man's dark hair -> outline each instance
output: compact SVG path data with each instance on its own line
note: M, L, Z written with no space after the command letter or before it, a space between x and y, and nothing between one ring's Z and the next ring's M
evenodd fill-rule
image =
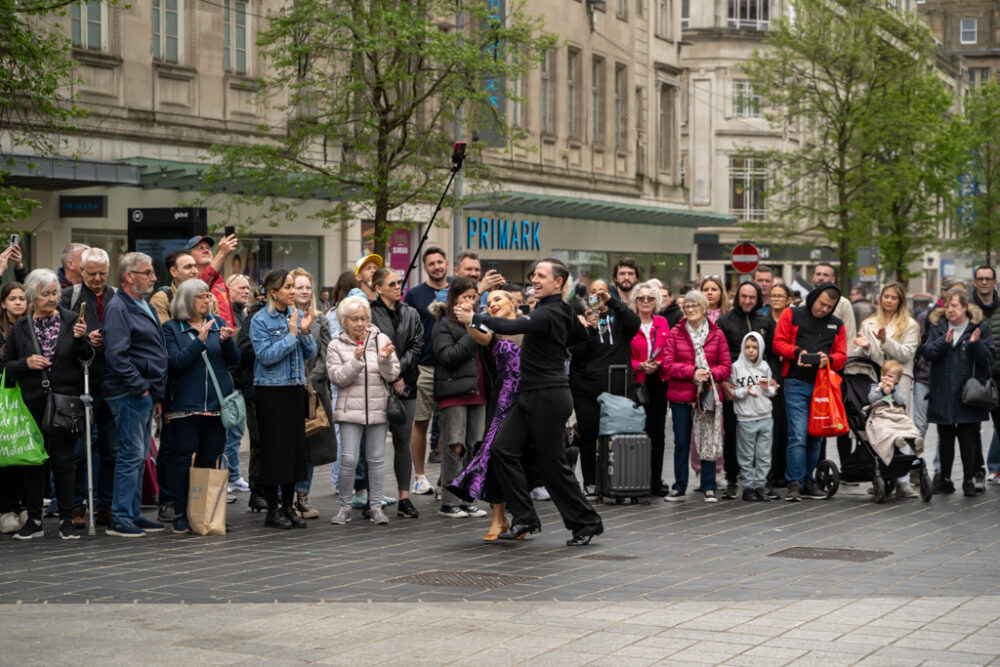
M456 258L455 265L456 268L459 267L464 259L471 259L479 263L479 257L476 253L469 251L465 251Z
M172 268L176 268L176 264L179 257L185 255L191 254L188 250L181 248L180 249L176 249L167 254L165 258L165 264L168 270Z
M851 290L859 293L863 299L867 299L868 295L866 286L862 283L858 283L852 286Z
M616 281L618 272L621 267L627 267L634 270L638 279L639 270L635 258L627 256L619 259L615 264L612 271L612 279Z
M836 302L838 302L840 297L840 292L838 288L832 286L828 287L821 292L820 291L820 295L825 294L829 295Z
M992 275L992 279L996 280L996 273L995 268L988 264L977 266L974 272L974 276L976 276L980 270L986 269L990 270Z
M822 267L826 267L830 269L833 273L833 280L836 281L838 277L838 272L836 267L831 264L827 262L820 262L815 265L815 268Z
M519 293L523 295L524 289L521 285L513 283L507 283L500 289L512 294Z
M684 283L678 291L678 296L683 296L692 290L696 289L696 285L689 283Z
M665 283L661 283L661 288L662 290L666 290L667 295L671 297L673 297L673 290L666 284Z
M769 266L765 265L759 265L753 272L753 277L755 281L758 273L765 273L769 274L773 276L775 271Z
M422 257L422 262L426 263L428 256L435 254L440 254L447 261L447 256L444 250L438 247L434 246L430 246L423 252Z
M553 277L561 279L564 288L569 277L569 269L561 260L554 258L545 258L538 261L535 266L541 263L549 263L553 270Z

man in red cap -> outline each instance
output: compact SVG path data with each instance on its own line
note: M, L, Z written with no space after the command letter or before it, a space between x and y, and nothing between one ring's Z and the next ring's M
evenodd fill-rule
M199 278L209 285L210 290L218 302L219 314L226 322L229 327L236 328L235 320L228 288L222 272L226 257L236 249L238 241L235 235L224 236L219 242L217 250L213 257L212 248L216 243L212 237L199 235L189 239L186 248L197 264L199 273Z

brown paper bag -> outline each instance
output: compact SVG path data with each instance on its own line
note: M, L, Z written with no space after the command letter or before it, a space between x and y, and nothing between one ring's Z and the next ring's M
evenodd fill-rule
M196 455L192 455L188 495L187 516L190 527L194 534L205 535L225 535L228 475L228 462L224 454L219 457L214 468L203 468L194 466Z

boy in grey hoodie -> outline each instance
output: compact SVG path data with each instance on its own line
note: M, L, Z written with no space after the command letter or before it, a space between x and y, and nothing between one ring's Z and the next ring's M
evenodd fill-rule
M734 386L734 406L737 422L737 457L740 468L740 480L743 501L769 501L765 486L771 463L770 458L773 422L771 400L777 392L778 384L772 377L769 366L764 359L765 345L762 335L752 331L744 336L741 343L739 358L733 365L729 382Z

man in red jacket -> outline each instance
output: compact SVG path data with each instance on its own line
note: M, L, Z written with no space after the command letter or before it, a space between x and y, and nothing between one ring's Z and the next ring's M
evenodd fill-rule
M804 498L823 498L828 497L815 487L813 473L818 462L823 438L809 436L808 431L810 407L817 369L828 362L833 370L841 370L846 362L846 334L843 322L832 314L841 296L839 288L833 283L822 283L809 293L804 306L785 309L777 323L773 344L775 352L781 357L788 427L787 462L785 476L789 483L786 501L797 502Z
M228 287L222 272L226 257L237 248L237 239L235 235L230 235L222 238L218 245L218 249L213 257L212 248L215 244L215 240L209 236L197 236L190 238L185 248L196 261L200 279L208 284L211 292L215 296L218 303L219 314L226 322L229 327L236 329L236 324Z

